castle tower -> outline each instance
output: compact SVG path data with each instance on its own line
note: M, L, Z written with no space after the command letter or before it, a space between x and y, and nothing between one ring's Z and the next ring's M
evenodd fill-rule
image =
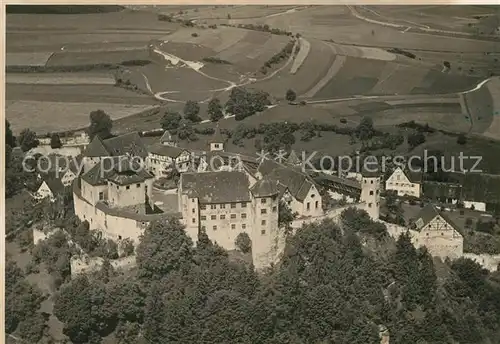
M210 151L224 151L224 141L225 141L220 131L218 123L217 125L213 136L210 140L209 142L210 146Z
M379 173L375 172L367 172L362 172L361 185L361 194L360 201L365 203L365 209L373 221L374 220L378 220L380 212L380 205L381 177Z

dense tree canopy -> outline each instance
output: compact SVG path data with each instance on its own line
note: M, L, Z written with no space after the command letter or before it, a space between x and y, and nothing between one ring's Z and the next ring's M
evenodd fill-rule
M112 136L112 127L113 123L109 115L102 110L91 111L90 116L90 125L88 129L88 133L91 140L96 135L102 139L106 139Z
M223 118L224 117L222 104L218 98L214 98L212 99L211 99L208 105L208 111L209 117L212 122L216 122Z
M201 118L199 117L200 107L198 103L199 102L188 100L185 104L183 112L184 112L185 119L186 119L192 122L200 122Z
M97 340L111 331L124 343L246 343L250 344L309 343L380 344L379 332L381 325L389 330L391 344L418 343L437 344L453 342L479 344L487 338L495 339L500 330L500 284L476 264L464 259L456 261L448 267L448 273L439 279L433 260L425 249L416 250L406 234L396 241L380 235L381 230L362 212L351 209L342 214L342 229L330 221L306 225L289 238L280 264L258 275L250 264L233 261L228 253L212 242L204 231L200 231L195 248L179 222L174 219L153 224L146 230L137 251L137 272L128 276L106 273L107 278L83 277L73 280L61 290L54 309L56 315L65 325L65 331L75 343ZM377 254L363 245L360 237L376 236L383 254ZM8 267L13 281L19 273Z
M163 129L167 130L171 130L176 129L178 128L181 121L182 117L179 113L171 110L167 110L163 116L161 120L161 125Z
M39 143L39 142L36 136L36 133L32 131L29 129L24 129L20 134L18 140L19 140L19 144L24 153L25 152L26 152L33 148L37 147Z

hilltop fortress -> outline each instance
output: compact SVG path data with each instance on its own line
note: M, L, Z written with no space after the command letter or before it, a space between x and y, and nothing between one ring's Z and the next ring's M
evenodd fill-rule
M252 243L252 256L255 267L260 269L278 261L285 245L285 229L279 225L279 212L280 202L286 204L296 216L291 225L294 230L303 225L329 218L337 222L343 210L352 207L365 210L372 220L382 222L387 226L389 234L396 238L403 232L409 232L415 247L426 246L430 253L443 259L463 257L463 239L459 229L451 220L431 205L424 208L417 218L415 229L411 229L380 221L380 201L383 182L379 173L363 171L357 180L342 178L325 174L315 180L301 169L296 161L289 160L283 164L267 159L258 159L224 151L224 141L218 132L211 141L209 151L189 151L178 147L175 141L167 133L148 151L137 133L130 133L105 140L95 137L86 148L83 154L84 167L82 173L73 184L75 214L83 221L88 221L90 228L99 230L104 237L119 242L127 238L137 245L145 229L151 222L175 216L185 225L187 233L196 244L199 230L204 230L211 240L228 250L236 249L235 241L240 233L247 233ZM324 211L318 183L318 179L333 198L346 200L347 205ZM154 184L175 170L179 173L177 185L168 189L160 189ZM493 269L496 261L486 263L482 257L467 254L471 258Z

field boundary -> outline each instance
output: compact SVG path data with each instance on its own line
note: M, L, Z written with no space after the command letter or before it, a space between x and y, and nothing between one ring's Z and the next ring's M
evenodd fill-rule
M305 98L311 98L325 86L342 68L347 58L345 55L335 55L334 54L335 58L329 69L323 78L307 92L301 97ZM327 44L333 52L334 52L334 48Z
M290 70L290 73L294 75L299 69L301 67L308 56L311 48L311 46L310 42L300 37L299 40L300 46L299 51Z

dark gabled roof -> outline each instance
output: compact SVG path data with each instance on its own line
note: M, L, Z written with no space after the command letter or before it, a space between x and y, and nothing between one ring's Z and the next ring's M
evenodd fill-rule
M184 152L188 150L172 146L168 146L160 144L156 144L151 146L148 149L150 153L162 156L166 156L172 158L176 158L182 154Z
M423 176L421 172L412 171L404 169L403 172L410 182L413 183L417 184L422 182L422 178Z
M120 157L106 157L98 163L86 173L82 177L83 180L92 185L106 185L108 180L110 180L120 185L124 185L141 182L147 179L153 178L154 177L144 170L138 163L138 162Z
M198 198L200 203L205 204L233 203L236 202L250 202L249 183L248 179L244 172L234 171L230 172L226 171L220 171L218 172L184 173L181 176L180 183L182 191L186 193L193 198Z
M295 165L301 164L301 160L300 159L295 152L295 151L292 150L288 156L286 161L288 164Z
M446 222L459 232L461 232L461 228L453 221L443 212L439 211L434 205L428 204L421 210L415 219L415 223L418 227L417 226L417 230L419 230L428 224L432 220L437 216L441 216ZM418 224L419 220L421 220L421 224L419 227Z
M218 124L216 125L215 131L211 138L209 139L209 143L224 143L226 140L224 136L222 135Z
M464 178L462 199L465 201L469 201L491 203L500 203L500 176L495 175L472 173L467 173Z
M418 225L418 221L421 220L421 225L418 226L419 231L422 227L424 227L433 219L440 214L439 213L435 207L431 204L429 204L422 208L418 214L415 219L415 224L417 224Z
M446 197L446 198L459 199L461 198L462 186L458 184L454 184L437 182L424 181L422 189L424 196L431 199L436 199Z
M286 186L291 194L298 200L300 201L304 200L312 185L314 185L310 177L296 169L290 167L286 167L276 162L266 159L264 159L259 166L258 170L262 175L263 177L267 177Z
M135 156L143 158L146 158L148 154L146 148L137 132L132 132L105 140L102 142L111 156L121 156L126 155Z
M279 194L278 182L267 178L263 178L255 183L250 190L254 196L255 197L267 197L274 196Z
M277 185L278 189L278 193L279 197L282 197L288 189L289 188L285 187L287 186L281 183L278 183Z
M42 175L42 180L48 187L54 196L55 195L63 193L66 189L61 180L61 179L53 177L54 176L50 175L44 174L46 175Z
M103 142L97 134L88 145L83 153L84 156L89 157L96 157L109 156L110 154L106 148Z
M174 142L173 136L171 134L168 130L166 130L161 137L160 140L161 143L168 142Z

